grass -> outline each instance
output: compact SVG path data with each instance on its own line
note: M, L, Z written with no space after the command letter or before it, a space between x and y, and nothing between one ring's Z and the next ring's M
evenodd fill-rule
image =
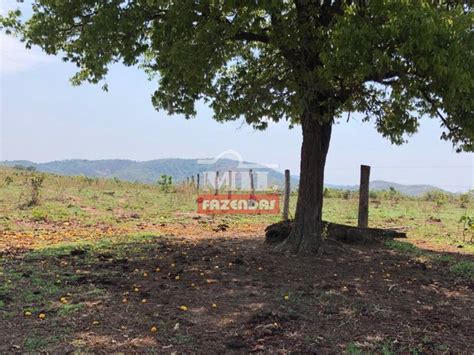
M196 215L196 194L192 189L179 187L176 192L164 193L158 186L114 180L94 179L83 177L68 177L46 174L40 192L40 205L25 208L31 195L30 179L35 173L0 167L0 231L12 241L16 236L23 242L31 240L32 247L43 247L66 240L94 240L119 235L130 235L163 225L170 226L191 225ZM464 253L474 253L473 231L465 231L460 219L474 209L474 200L457 197L446 197L441 203L435 198L431 200L380 193L371 199L369 223L371 227L395 228L407 230L410 242L423 243L433 246L448 246L452 248L461 248ZM357 224L358 203L356 194L329 194L324 203L323 218L329 221L353 225ZM277 215L233 215L210 218L215 224L224 223L232 227L253 224L270 224L278 221L281 217ZM290 216L294 215L297 195L293 193L291 197Z
M457 260L453 255L441 255L421 249L410 243L396 240L385 241L385 246L398 252L422 259L424 262L444 264L453 275L467 279L474 279L474 262L470 260Z
M450 271L454 273L455 275L466 278L474 278L474 262L469 261L465 260L467 261L462 261L456 262L451 266Z
M31 336L26 339L24 343L24 346L27 351L35 352L47 350L46 349L53 344L58 342L60 340L59 338L55 336L45 337L39 337Z
M278 311L301 321L301 315L319 307L319 316L334 317L327 330L345 326L347 320L338 318L341 311L348 317L384 316L391 308L376 303L384 299L358 299L350 285L365 287L361 281L349 280L341 283L330 276L341 264L332 264L325 284L328 289L306 289L309 284L320 282L320 274L296 287L294 276L280 286L262 287L269 277L264 263L256 272L234 273L238 268L246 268L261 261L247 257L245 266L232 265L237 251L224 246L226 252L213 258L219 269L210 268L207 250L213 246L214 239L239 241L234 235L262 235L264 226L280 220L279 215L200 216L196 215L196 192L179 186L174 193L165 193L157 186L113 180L67 177L45 174L38 205L27 207L31 192L30 180L34 173L0 167L0 249L5 255L0 254L0 316L10 324L18 324L18 344L27 352L62 351L87 351L94 340L110 344L109 339L100 337L105 328L110 334L129 333L131 339L146 337L152 324L158 327L158 338L168 333L162 344L173 344L179 350L189 349L198 343L199 333L187 334L192 324L186 321L186 316L195 317L214 301L219 305L208 317L223 312L223 322L260 304L252 299L261 297ZM387 241L383 252L389 257L407 256L401 266L410 273L424 272L413 268L413 261L425 264L451 281L453 277L468 283L474 276L474 265L469 256L461 256L457 253L474 254L471 231L464 231L460 218L474 209L474 202L463 200L463 206L454 196L444 202L372 193L369 226L407 230L407 241ZM227 275L220 282L235 280L248 284L233 291L242 293L241 303L250 302L249 308L234 308L231 313L226 313L226 301L232 294L216 300L231 284L223 284L221 292L209 292L205 300L200 292L218 286L204 282L194 265L200 263L199 272L216 273L221 270ZM323 219L356 226L358 202L354 194L331 194L325 200ZM349 354L412 352L419 351L416 343L399 349L377 338L368 343L360 343L350 336L337 348ZM190 304L193 299L200 311L183 313L169 303L183 296L181 304ZM195 250L197 239L179 242L184 235L211 237L202 247ZM310 336L319 332L309 331L304 335L307 343L318 345L324 338ZM176 262L185 270L178 284L174 277L175 269L168 266ZM154 293L134 293L137 284L143 290L153 283ZM384 293L393 282L399 284L405 280L401 275L398 281L386 281L382 278ZM290 215L294 213L297 196L294 192L291 196ZM214 227L228 224L228 232L214 232ZM185 256L196 253L192 263L179 262ZM153 270L158 266L169 269L156 275ZM450 248L451 254L436 252L437 248ZM386 297L395 297L400 287L395 287ZM437 340L438 350L451 348ZM108 321L109 317L120 320L120 332L115 321ZM284 274L291 273L294 265L290 263ZM432 342L427 341L421 348L426 350ZM256 289L249 298L246 289ZM98 338L90 339L85 335L90 333ZM179 332L172 329L180 322ZM144 271L153 276L144 279ZM191 279L198 287L189 287ZM45 321L39 318L40 313L46 315ZM85 333L78 339L78 329ZM225 257L229 258L224 264L219 260ZM371 294L371 289L366 287L365 294ZM421 245L436 251L427 251ZM380 270L377 263L373 270ZM398 277L392 269L392 277Z
M85 307L85 305L81 303L77 303L79 304L64 304L58 311L58 315L61 316L67 316L80 311L84 309Z

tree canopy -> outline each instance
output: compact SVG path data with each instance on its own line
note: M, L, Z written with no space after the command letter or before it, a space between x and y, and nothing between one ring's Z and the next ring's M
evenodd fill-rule
M310 108L321 122L336 122L346 112L361 112L367 121L373 121L378 131L394 143L401 144L407 135L416 132L422 114L438 119L443 129L442 138L453 142L457 150L474 151L473 86L474 61L473 14L471 6L460 1L408 1L396 0L348 1L274 0L270 1L248 0L237 1L95 0L60 1L56 0L34 0L32 17L23 22L17 10L0 19L1 25L8 31L17 31L28 46L37 45L50 54L57 54L78 66L78 72L72 79L76 85L84 81L98 83L104 79L110 64L121 61L126 65L139 65L159 82L152 99L154 107L190 117L196 114L195 103L204 99L212 108L218 121L235 120L242 117L256 128L263 129L272 121L287 120L293 125L299 123L303 113Z

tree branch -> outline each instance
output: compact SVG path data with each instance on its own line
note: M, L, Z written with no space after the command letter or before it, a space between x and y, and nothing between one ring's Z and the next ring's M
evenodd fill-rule
M240 40L251 41L255 41L263 43L269 43L270 39L267 35L263 34L254 33L246 31L236 33L233 37L232 35L231 40Z

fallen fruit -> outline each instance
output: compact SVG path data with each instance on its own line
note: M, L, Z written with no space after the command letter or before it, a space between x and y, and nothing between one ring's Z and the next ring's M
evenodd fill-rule
M212 306L212 308L217 308L217 304L213 303Z
M29 311L25 311L24 314L26 316L30 316L33 314Z
M287 295L285 295L284 298L285 300L289 300L289 296Z
M91 323L94 325L99 325L100 323L100 322L96 320Z
M40 320L41 319L42 320L46 318L46 315L44 313L40 313L38 316Z
M180 280L180 276L178 274L176 277L175 275L175 280Z
M68 303L68 301L66 297L61 297L60 300L61 303L66 304Z
M188 309L188 307L183 305L178 308L183 311L187 311Z

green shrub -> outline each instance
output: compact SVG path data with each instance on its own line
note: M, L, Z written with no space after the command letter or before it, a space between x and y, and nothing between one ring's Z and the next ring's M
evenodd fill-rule
M13 178L10 176L6 176L6 179L5 177L4 182L5 186L6 186L10 185L13 181Z
M30 177L30 181L31 195L30 200L27 205L29 207L38 205L40 201L40 194L42 187L44 179L44 175L40 174L38 175L34 175Z
M423 199L427 201L430 201L435 202L437 207L442 207L445 203L449 201L450 197L449 195L441 191L437 191L435 190L433 191L429 191L424 194Z
M172 191L173 185L173 177L165 174L163 174L157 182L157 184L162 192L166 192L167 193Z
M474 263L470 261L461 261L451 266L451 270L455 275L466 278L474 278Z
M468 192L466 193L460 194L459 197L460 207L463 208L467 208L470 202L471 202L472 194L473 194L472 192Z
M31 211L32 219L36 221L46 221L48 217L48 213L43 210L38 208L36 208Z

